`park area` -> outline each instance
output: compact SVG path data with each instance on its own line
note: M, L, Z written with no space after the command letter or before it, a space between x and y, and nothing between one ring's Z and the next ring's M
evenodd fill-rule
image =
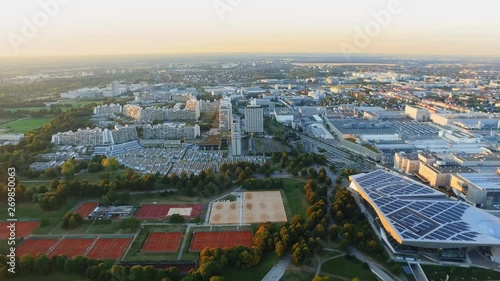
M43 126L47 123L48 123L51 118L49 117L25 117L27 118L23 118L19 119L0 125L0 129L5 129L12 133L26 133L32 130Z
M251 247L253 235L252 231L233 231L215 232L201 231L199 232L193 232L192 241L190 247L190 252L199 252L206 248L214 247L219 248L227 248L235 246L244 246Z
M97 202L83 202L78 208L76 212L81 215L84 219L88 217L97 206L98 208L99 203Z
M28 236L30 234L39 226L39 222L37 221L17 221L19 222L14 222L15 226L15 230L16 238L24 238ZM8 230L7 227L13 222L0 222L0 229L2 230L0 233L0 240L4 240L9 238L10 231L6 231Z
M142 205L137 213L136 218L143 220L156 220L167 219L174 214L178 214L187 218L193 218L197 217L201 215L202 208L202 204L148 204L146 205Z
M93 245L91 250L88 252L87 257L95 259L112 260L117 260L121 258L130 244L133 238L98 238L97 242Z
M243 223L277 222L286 222L287 218L280 191L260 191L256 192L243 192Z
M182 237L182 233L178 232L151 232L148 237L142 249L142 252L157 253L168 252L172 253L177 252Z

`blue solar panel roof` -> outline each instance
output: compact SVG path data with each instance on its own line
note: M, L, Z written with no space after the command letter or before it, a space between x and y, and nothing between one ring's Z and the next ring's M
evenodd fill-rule
M479 244L483 243L500 245L500 234L489 235L475 228L477 224L474 219L486 218L500 229L500 219L493 216L481 210L460 201L451 200L444 194L420 183L400 175L382 170L377 170L369 173L352 176L354 187L378 212L384 216L385 221L388 221L403 243L408 242L445 242L454 244L465 243Z

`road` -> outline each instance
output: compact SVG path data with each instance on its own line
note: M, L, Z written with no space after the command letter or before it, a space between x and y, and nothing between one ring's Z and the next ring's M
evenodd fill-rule
M291 256L287 255L278 262L266 275L262 280L263 281L276 281L280 280L291 263Z
M327 158L328 163L331 164L334 162L343 162L347 168L352 168L356 169L360 171L368 171L373 169L373 165L365 161L359 162L351 160L351 156L347 153L340 149L340 143L338 142L326 143L318 140L309 136L302 134L300 134L303 142L307 145L307 143L311 144L315 146L312 152L316 152L316 148L320 148L325 150L326 152L324 153Z
M349 246L349 249L354 256L363 262L366 262L369 266L371 270L376 276L385 281L395 281L395 280L377 265L372 262L366 258L358 250L351 246Z

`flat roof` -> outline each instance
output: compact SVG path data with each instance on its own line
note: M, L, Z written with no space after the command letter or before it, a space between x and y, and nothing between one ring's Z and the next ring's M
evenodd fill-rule
M349 177L352 181L350 188L357 192L373 207L386 231L397 241L401 244L419 247L434 248L452 248L474 246L500 246L500 219L480 209L463 202L449 199L447 195L411 179L383 170L377 170L356 175Z
M498 174L490 173L492 174L488 174L480 173L482 174L474 173L460 173L456 175L471 184L476 186L481 189L488 190L496 190L500 189L500 175Z
M423 164L432 170L436 172L443 173L473 173L476 171L466 166L448 165L434 166L433 164Z

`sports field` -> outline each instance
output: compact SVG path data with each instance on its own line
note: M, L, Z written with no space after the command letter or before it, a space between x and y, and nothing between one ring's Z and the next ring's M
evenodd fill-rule
M98 238L97 242L93 245L92 249L88 252L87 257L95 259L112 260L117 260L121 258L125 252L132 240L131 238Z
M206 248L213 247L224 248L236 246L244 246L251 247L253 235L252 231L227 231L223 232L193 232L192 243L191 241L190 250L192 252L197 252L201 251Z
M28 221L24 222L18 221L19 222L15 222L15 229L16 239L20 238L24 238L28 236L30 234L39 226L39 222L37 221ZM10 231L8 231L7 227L12 223L10 222L0 222L0 229L3 231L0 231L0 240L7 239L9 238Z
M55 239L29 239L25 240L17 247L16 252L16 256L20 257L27 254L34 256L38 254L47 254L48 251L57 243L59 239L53 238Z
M84 219L88 217L95 208L98 207L99 203L97 202L83 202L77 210L76 212L81 215Z
M136 216L137 219L147 220L151 220L168 219L172 215L177 213L187 218L193 218L201 215L202 205L200 204L148 204L141 206Z
M71 257L77 255L84 255L89 247L95 240L95 238L65 238L58 244L55 247L48 255L49 259L57 255L66 255L67 257Z
M177 252L182 237L182 233L178 232L153 232L149 234L149 235L141 251L144 252L156 253L169 252Z
M23 118L7 123L0 125L0 129L8 129L11 131L9 132L18 133L26 133L36 128L43 126L47 123L48 123L51 118L49 117L39 117L35 118L31 117L26 117L28 118Z
M277 222L286 222L287 218L280 191L259 191L257 192L243 192L243 223Z
M210 223L215 224L238 224L240 221L240 206L239 202L235 201L231 202L227 201L225 202L214 202L211 209L210 216Z

